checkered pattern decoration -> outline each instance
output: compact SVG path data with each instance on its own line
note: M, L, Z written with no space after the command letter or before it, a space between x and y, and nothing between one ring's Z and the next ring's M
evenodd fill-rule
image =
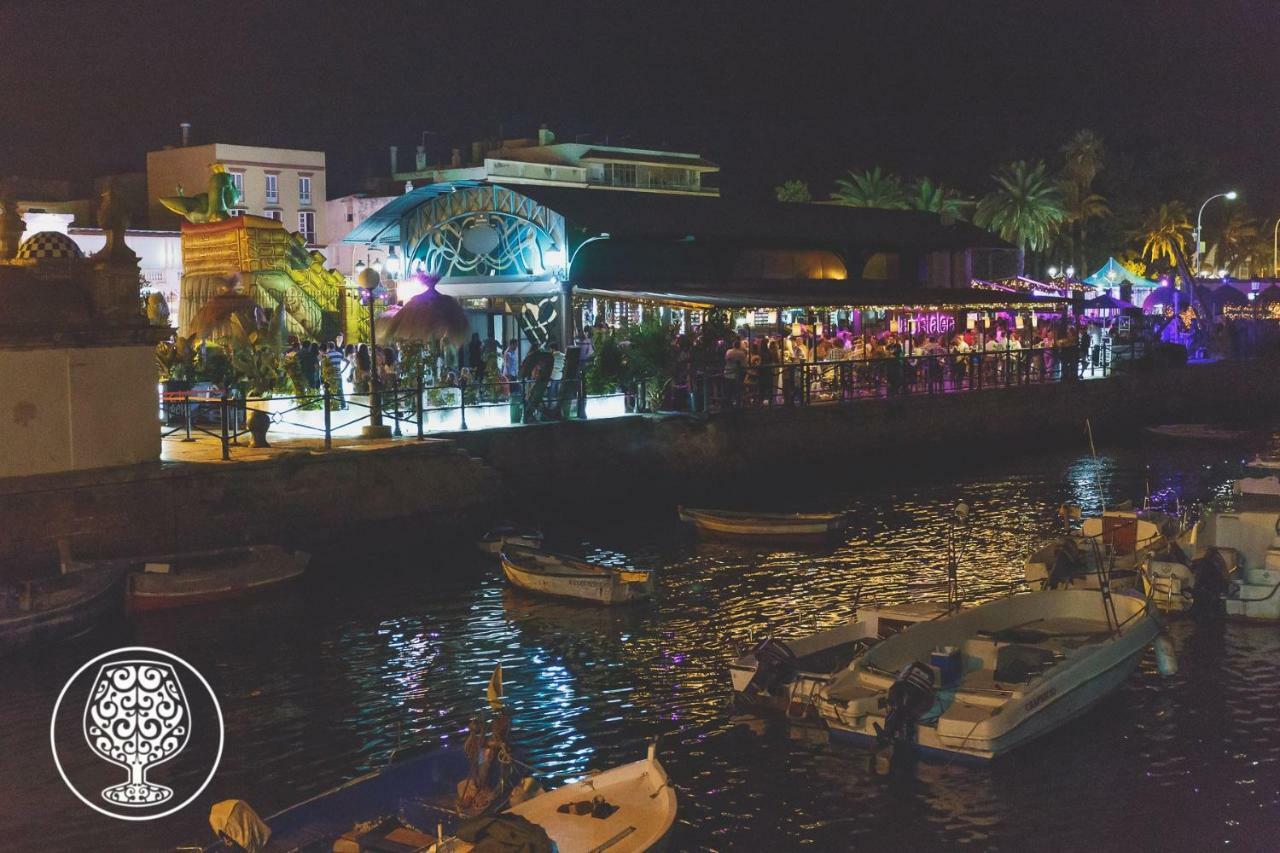
M18 259L38 260L47 260L51 259L62 260L83 258L83 253L71 238L59 232L47 231L34 234L22 243L17 254Z

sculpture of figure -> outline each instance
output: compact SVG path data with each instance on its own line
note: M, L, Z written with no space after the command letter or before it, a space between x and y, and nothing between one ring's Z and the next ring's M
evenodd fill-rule
M128 210L116 198L113 186L109 182L102 193L97 213L97 220L100 228L104 231L106 240L104 247L95 254L96 258L137 262L137 256L126 244L124 236L129 223Z
M230 218L230 211L238 201L238 195L232 177L221 163L214 163L210 165L211 172L207 192L189 197L184 195L182 186L178 187L179 195L171 197L163 197L158 200L167 209L193 223L219 222Z

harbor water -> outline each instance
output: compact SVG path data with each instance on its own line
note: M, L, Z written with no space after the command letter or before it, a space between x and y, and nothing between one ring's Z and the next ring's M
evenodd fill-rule
M884 768L864 749L825 741L819 730L743 724L729 709L727 663L751 637L796 635L848 619L856 602L944 598L947 519L959 499L972 508L958 571L962 593L974 601L999 595L1021 576L1022 559L1057 528L1056 508L1066 500L1096 511L1100 494L1173 508L1220 496L1265 436L1247 447L1137 443L1092 457L1075 452L954 459L922 469L832 471L826 481L735 485L720 501L744 508L848 508L855 522L842 541L818 548L702 541L676 521L675 500L638 508L600 499L594 511L534 503L551 547L657 569L660 593L652 604L614 609L536 599L504 587L495 560L463 541L443 544L406 523L386 522L317 552L303 581L257 600L150 615L67 645L0 662L0 845L0 850L162 850L212 840L205 816L212 801L241 797L265 815L385 763L396 749L458 740L470 716L480 710L491 671L501 661L520 756L550 783L640 758L652 737L679 793L675 850L979 849L984 850L1274 850L1280 834L1280 626L1170 621L1179 671L1161 678L1150 650L1133 678L1091 714L989 766L926 760ZM48 739L50 711L66 678L96 653L124 645L150 645L184 656L210 680L224 711L227 743L219 772L197 802L172 817L129 825L92 813L73 797L54 771Z

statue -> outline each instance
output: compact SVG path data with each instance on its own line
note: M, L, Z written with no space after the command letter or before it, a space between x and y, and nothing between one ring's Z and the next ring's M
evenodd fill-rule
M185 218L188 222L195 223L219 222L230 218L230 211L238 201L238 195L232 177L221 163L212 163L210 167L211 173L206 192L190 197L184 196L182 186L178 187L179 196L159 198L160 203L167 209Z
M117 200L112 184L108 183L102 193L97 213L98 226L104 231L106 239L105 246L93 257L105 260L118 260L133 263L137 263L138 257L126 244L124 236L129 223L128 210Z

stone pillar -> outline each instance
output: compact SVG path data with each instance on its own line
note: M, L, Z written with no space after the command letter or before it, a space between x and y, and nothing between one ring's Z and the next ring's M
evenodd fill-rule
M92 271L88 285L91 308L95 319L113 325L133 325L143 321L140 297L140 277L138 263L120 260L100 259L93 262L91 267Z
M22 235L25 229L25 223L19 212L15 200L11 199L0 200L0 232L0 261L12 260L16 256L19 249Z

